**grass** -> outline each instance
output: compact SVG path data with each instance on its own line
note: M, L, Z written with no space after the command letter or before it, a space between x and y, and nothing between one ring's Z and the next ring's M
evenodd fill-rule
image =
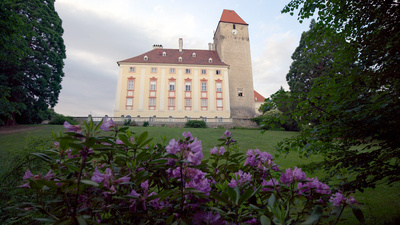
M355 193L356 199L361 203L361 207L366 218L366 224L400 224L400 182L396 182L390 187L384 184L377 185L376 189L366 189L364 193L359 192ZM60 132L64 130L62 126L55 125L39 126L34 126L34 130L23 131L16 133L0 134L0 178L3 179L6 169L12 168L13 158L29 153L26 147L28 144L34 149L36 145L41 144L36 140L51 142L51 132ZM153 142L161 142L164 136L167 142L173 138L177 139L182 137L183 131L190 131L194 137L196 137L202 141L204 156L209 157L209 150L217 144L217 139L221 137L225 131L224 129L216 129L186 128L154 127L132 127L131 130L137 134L147 131L149 132L149 136L154 138ZM248 148L253 149L257 148L262 151L266 151L274 155L277 153L275 147L278 142L297 134L295 132L273 131L267 131L261 135L259 130L231 129L232 136L238 142L238 146L241 152L247 152ZM280 165L281 169L297 166L302 164L319 160L318 155L308 159L300 158L294 154L290 154L285 157L276 158L275 162ZM352 214L346 224L359 224ZM323 174L320 171L317 176ZM312 177L316 175L307 174Z

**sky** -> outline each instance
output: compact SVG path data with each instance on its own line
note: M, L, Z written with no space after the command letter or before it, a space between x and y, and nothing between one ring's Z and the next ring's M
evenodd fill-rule
M208 49L208 43L212 42L214 33L224 9L234 10L249 26L250 43L252 62L254 89L267 98L281 87L288 91L286 79L292 61L291 56L299 43L302 32L309 30L309 19L300 24L295 16L280 13L289 0L204 0L200 1L166 0L56 0L55 8L62 21L64 32L63 36L67 57L64 61L64 76L58 102L54 108L57 113L69 116L113 116L118 74L118 61L136 56L151 50L154 44L161 44L165 48L178 49L179 38L183 38L183 49Z

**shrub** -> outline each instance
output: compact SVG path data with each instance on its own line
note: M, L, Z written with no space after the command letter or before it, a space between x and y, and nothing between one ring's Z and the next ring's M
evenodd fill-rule
M78 124L78 123L73 117L65 116L61 114L55 114L50 121L49 124L56 125L63 125L65 121L66 121L71 124Z
M146 121L143 123L143 127L148 127L150 125L148 121Z
M202 120L190 120L186 122L185 127L186 128L207 128L206 122Z
M210 152L210 160L204 161L201 141L193 137L190 132L183 132L183 138L170 140L168 144L153 143L147 132L135 134L126 127L119 128L111 121L106 118L96 126L91 120L88 125L85 121L83 126L66 124L67 131L64 135L56 136L57 144L46 154L36 154L50 168L46 175L33 170L26 170L21 187L30 189L35 197L16 206L14 210L37 216L39 221L61 224L218 224L272 224L311 224L317 222L338 223L345 207L350 206L362 223L363 219L361 211L357 208L355 198L341 189L332 194L329 186L318 181L316 177L310 178L299 168L295 167L281 171L269 153L254 149L249 149L246 154L239 153L237 145L230 132L226 131L218 140L218 144Z

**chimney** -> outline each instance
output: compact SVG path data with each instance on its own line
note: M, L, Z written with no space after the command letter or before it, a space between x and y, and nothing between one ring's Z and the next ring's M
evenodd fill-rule
M181 38L179 38L179 52L182 52L183 48L183 39Z
M154 44L153 47L153 49L163 49L163 46L158 44Z

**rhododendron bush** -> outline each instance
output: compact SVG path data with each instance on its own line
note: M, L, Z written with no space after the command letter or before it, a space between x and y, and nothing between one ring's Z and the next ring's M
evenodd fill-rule
M236 142L229 131L224 132L214 148L210 150L210 159L204 159L201 141L188 132L184 132L182 138L169 140L162 143L154 143L147 133L135 134L126 127L117 127L111 119L105 118L97 125L91 121L82 125L71 125L66 122L64 125L67 130L64 134L55 135L55 147L46 153L36 153L48 166L48 172L42 174L28 169L22 179L20 188L26 188L35 193L36 197L30 202L26 202L17 206L25 215L29 213L38 220L61 224L226 224L311 224L320 222L339 223L344 207L351 207L358 220L363 221L363 217L355 199L347 193L337 191L333 193L330 187L317 179L308 177L299 167L281 169L270 154L257 149L249 149L246 154L239 153Z

